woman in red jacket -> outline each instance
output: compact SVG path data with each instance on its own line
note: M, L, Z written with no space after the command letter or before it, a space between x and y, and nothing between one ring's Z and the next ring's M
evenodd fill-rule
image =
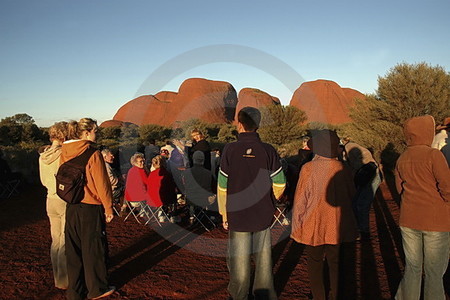
M151 207L155 207L168 206L176 202L176 186L172 176L166 169L166 161L160 154L152 159L152 166L153 170L148 177L147 182L147 189L149 197L148 196L147 204ZM160 216L160 222L165 220Z
M130 158L130 162L133 167L128 171L127 176L125 190L125 200L131 203L132 207L138 206L138 203L144 201L148 201L147 187L146 183L148 174L145 168L145 162L144 153L137 152Z

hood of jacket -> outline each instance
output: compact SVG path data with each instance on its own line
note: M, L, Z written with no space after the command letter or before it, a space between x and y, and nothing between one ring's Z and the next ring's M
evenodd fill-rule
M406 141L408 146L423 145L431 146L434 138L435 132L435 121L433 117L429 115L424 115L426 116L414 117L409 119L405 122L403 130Z
M68 140L63 143L62 150L62 155L64 159L62 160L66 161L71 159L81 154L89 147L94 144L91 141L87 140Z
M42 153L40 155L40 159L43 164L49 165L51 164L60 158L61 154L61 146L59 145L55 146L50 146L46 147Z

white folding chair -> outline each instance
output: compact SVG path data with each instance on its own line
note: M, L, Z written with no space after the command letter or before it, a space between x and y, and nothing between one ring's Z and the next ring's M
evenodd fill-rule
M7 180L0 182L0 198L5 198L9 199L12 195L20 193L18 191L18 187L20 183L20 180L18 179L10 179L12 180Z
M144 201L125 201L127 206L129 210L129 212L125 218L124 219L125 222L130 216L133 216L138 223L142 225L140 218L142 217L147 220L150 218L148 211L146 209L147 203Z
M197 207L196 206L197 210L194 209L194 213L193 215L195 219L205 230L209 232L210 230L208 226L207 225L211 224L213 229L217 226L207 214L207 208ZM203 219L203 223L202 221Z
M286 203L281 203L276 205L276 210L274 214L274 219L270 228L273 228L277 223L281 225L282 226L286 226L290 224L290 222L286 215L288 206Z
M145 225L149 224L152 220L155 220L157 224L161 227L162 227L161 221L159 218L161 217L168 221L169 221L169 217L168 216L164 210L162 206L158 207L153 207L149 206L146 202L145 207L146 205L145 210L147 211L148 215L148 219L145 224Z

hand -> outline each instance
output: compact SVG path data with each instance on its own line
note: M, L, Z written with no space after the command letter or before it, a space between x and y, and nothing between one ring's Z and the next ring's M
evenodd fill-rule
M105 217L106 223L110 223L111 221L114 217L114 215L112 214L106 214L105 212Z
M226 220L224 223L223 221L223 225L222 223L224 229L227 230L228 230L228 223Z

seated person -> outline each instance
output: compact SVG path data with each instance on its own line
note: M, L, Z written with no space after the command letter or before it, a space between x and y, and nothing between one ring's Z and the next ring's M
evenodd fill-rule
M104 159L106 168L112 187L114 204L121 204L121 213L126 209L126 205L123 202L123 198L125 186L122 177L118 171L113 168L114 158L115 158L113 154L109 148L102 148L101 152Z
M214 203L215 201L215 196L216 182L212 173L212 172L204 167L204 161L205 157L202 151L196 151L193 155L193 167L186 169L184 176L185 180L186 196L187 200L190 205L190 222L194 223L194 211L196 206L204 208Z
M154 169L149 175L147 181L147 191L148 195L147 204L151 207L159 207L164 206L164 209L173 212L173 206L176 202L177 199L176 194L176 186L171 174L167 171L166 166L166 160L160 154L152 159L152 168ZM160 222L164 222L165 219L161 212L158 216ZM175 222L175 217L171 221Z
M125 189L125 200L129 202L134 207L139 206L139 202L143 201L147 202L149 198L147 191L147 172L144 167L145 163L144 153L136 152L130 159L131 167L127 174Z

